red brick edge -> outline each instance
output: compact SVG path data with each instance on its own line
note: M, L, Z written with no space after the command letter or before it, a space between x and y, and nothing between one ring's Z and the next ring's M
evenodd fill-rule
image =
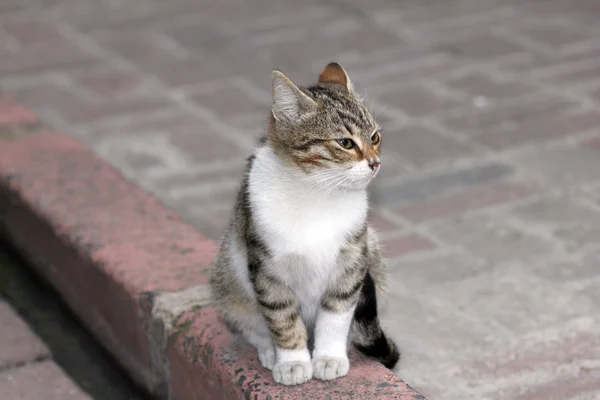
M348 376L331 382L312 381L296 388L274 384L270 372L259 366L255 351L231 337L206 301L206 272L215 253L215 245L149 195L142 191L76 141L62 134L40 133L0 140L0 235L11 242L58 291L81 320L137 381L159 398L187 400L232 399L345 399L350 398L425 399L384 367L353 352L351 370ZM32 120L30 115L5 99L0 101L0 127Z

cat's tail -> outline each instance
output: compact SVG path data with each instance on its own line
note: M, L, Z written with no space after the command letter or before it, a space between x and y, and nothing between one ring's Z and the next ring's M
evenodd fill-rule
M376 359L389 369L393 369L400 358L400 353L395 343L385 335L380 325L378 317L376 293L376 288L375 283L370 273L368 271L363 284L361 294L356 308L352 325L352 341L360 352L369 357Z

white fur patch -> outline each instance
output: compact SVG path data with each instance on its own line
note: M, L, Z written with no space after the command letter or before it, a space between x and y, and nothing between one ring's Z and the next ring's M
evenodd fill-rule
M305 175L284 165L269 147L262 147L257 150L254 163L249 179L249 192L254 218L259 232L269 249L278 268L272 272L294 289L300 301L303 318L307 324L315 320L322 296L330 283L341 273L335 268L340 249L349 235L356 233L363 226L367 213L367 197L366 190L322 191L309 190L310 184Z
M313 355L314 358L322 357L347 358L347 352L348 334L354 313L355 307L342 314L338 314L322 310L318 314L315 332L315 343Z
M273 369L273 377L276 382L288 385L294 385L301 384L312 378L313 370L308 349L294 350L289 350L277 349L277 362Z

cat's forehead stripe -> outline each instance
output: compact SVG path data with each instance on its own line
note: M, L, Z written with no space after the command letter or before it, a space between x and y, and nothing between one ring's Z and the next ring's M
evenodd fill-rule
M338 115L342 120L346 120L350 122L358 128L359 128L363 125L362 120L361 120L355 115L351 113L347 112L343 110L337 110Z
M374 123L372 118L361 103L357 100L333 88L320 85L316 85L305 88L315 99L321 101L327 106L336 112L340 119L347 121L354 125L360 129L368 127L370 128Z

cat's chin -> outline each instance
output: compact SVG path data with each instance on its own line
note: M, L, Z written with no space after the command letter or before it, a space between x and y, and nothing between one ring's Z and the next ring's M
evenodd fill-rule
M359 191L366 190L368 187L370 183L370 181L365 184L358 184L348 187L347 191Z
M347 187L350 190L366 190L368 186L372 183L376 176L377 176L378 172L366 174L359 178L358 177L354 177L348 182Z
M363 179L357 180L355 179L349 182L344 186L343 190L349 191L366 190L369 185L373 180L373 177L366 177Z

